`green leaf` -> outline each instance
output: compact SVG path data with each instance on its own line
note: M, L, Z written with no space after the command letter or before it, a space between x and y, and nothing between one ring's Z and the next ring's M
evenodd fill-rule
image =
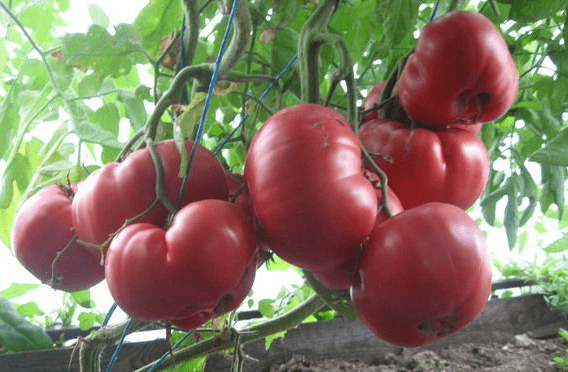
M404 38L412 30L418 15L418 9L420 2L413 0L388 0L388 4L385 12L386 16L385 21L385 34L391 47L398 45Z
M77 128L77 133L81 140L86 142L99 144L102 145L121 149L124 145L118 141L114 134L109 132L98 126L89 122L84 122L79 124Z
M197 92L192 98L189 106L183 112L178 119L178 126L180 131L183 138L194 138L200 120L204 105L207 94L203 92Z
M0 131L0 158L3 158L7 151L10 145L10 141L14 135L19 125L20 117L18 112L19 106L13 102L12 103L8 96L0 107L0 128L2 128Z
M540 199L541 210L544 214L552 204L556 204L559 211L558 219L562 220L565 202L564 184L565 180L565 173L564 168L545 164L541 164L541 175L543 186Z
M565 234L563 237L558 239L552 243L548 246L544 248L544 251L548 253L558 253L565 252L568 248L568 234Z
M273 305L275 301L272 299L263 299L259 301L258 306L260 312L264 317L268 318L272 318L275 314Z
M284 338L287 332L288 331L280 331L282 332L275 333L266 337L265 340L265 350L267 350L270 348L273 341L280 338Z
M91 298L90 290L87 289L82 291L74 292L71 293L71 297L76 303L82 307L87 308L89 309L94 307L95 305L94 301Z
M20 305L17 306L17 311L23 316L27 318L31 318L35 316L41 316L45 314L39 307L36 302L27 302L27 303Z
M97 124L102 128L107 131L111 133L117 137L119 133L120 112L118 108L115 103L106 103L88 116L92 123Z
M0 296L5 298L8 299L12 299L23 295L34 289L39 287L39 284L24 284L12 283L7 289L0 291Z
M82 312L78 315L79 327L79 328L83 330L87 330L91 328L96 324L101 324L104 320L104 315L93 312Z
M3 173L0 186L0 209L4 209L8 208L11 204L13 198L14 188L14 179L12 173L7 170Z
M299 0L277 0L273 2L273 9L276 23L278 28L286 28L295 21L299 8Z
M505 209L504 216L504 224L506 232L509 248L511 250L515 247L517 240L517 233L519 226L520 221L519 210L518 212L520 201L518 197L518 192L519 188L512 175L513 182L512 183L513 187L512 188L507 195L508 199Z
M14 352L28 351L46 349L53 347L53 343L51 339L44 330L25 319L6 298L0 296L0 344L7 349Z
M88 7L88 11L93 24L100 26L105 29L108 28L109 24L109 19L102 8L98 5L97 4L89 3Z
M181 2L178 0L159 0L155 1L150 1L140 12L134 21L134 25L141 33L145 49L149 51L152 55L157 56L160 45L160 41L172 31L179 28L182 22L182 18L183 12L181 8Z
M564 0L511 0L511 9L509 15L510 18L519 22L532 22L550 17L558 11L568 6L568 1Z
M558 133L558 135L547 143L544 148L540 149L533 154L529 159L531 161L559 166L568 166L568 127Z
M93 70L101 78L108 75L115 77L128 74L135 62L133 54L142 50L138 37L134 28L129 25L122 24L115 27L115 34L111 35L107 30L97 25L93 25L89 27L87 34L82 34L78 33L64 35L62 49L67 64L75 66L79 66L84 70Z
M127 117L130 121L132 125L135 129L141 129L145 124L147 119L147 115L145 107L143 102L136 94L137 90L127 89L121 89L118 91L119 99L125 106L126 108Z

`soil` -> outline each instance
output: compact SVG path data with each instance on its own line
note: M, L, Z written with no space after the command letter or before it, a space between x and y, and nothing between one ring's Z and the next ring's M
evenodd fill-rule
M547 339L536 339L529 333L514 336L507 344L490 343L486 344L476 344L468 343L447 347L438 351L405 349L398 355L389 353L375 365L367 365L363 363L337 360L311 361L302 356L295 355L285 364L271 367L270 372L399 372L420 371L429 372L433 371L448 372L478 371L489 372L544 372L561 371L552 363L553 357L562 357L566 355L567 343L565 339L559 336Z

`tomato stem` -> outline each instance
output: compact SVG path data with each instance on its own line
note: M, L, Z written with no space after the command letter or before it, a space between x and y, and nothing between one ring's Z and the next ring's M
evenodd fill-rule
M172 214L176 214L176 209L165 195L164 184L164 178L163 167L160 159L152 139L146 137L147 146L153 160L155 168L156 174L156 197L168 210Z
M307 270L302 270L307 282L314 291L326 302L328 306L335 310L339 314L349 320L353 320L358 318L353 306L349 299L349 291L343 291L330 289L321 284L314 274Z
M374 172L379 176L381 185L382 197L382 203L380 207L384 210L388 217L392 217L393 215L389 205L388 188L388 178L385 172L380 169L372 157L366 149L361 145L361 149L363 156L365 160L371 167Z
M49 282L48 285L50 285L53 289L57 289L57 287L60 283L62 279L63 278L57 277L56 276L56 267L63 255L66 253L73 243L75 243L77 239L77 234L74 234L70 240L61 251L56 252L56 256L52 262L51 269L52 269L51 273L51 277Z

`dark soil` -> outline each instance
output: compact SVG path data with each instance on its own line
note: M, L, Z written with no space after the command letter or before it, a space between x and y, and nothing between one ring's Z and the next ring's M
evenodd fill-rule
M405 349L398 355L389 353L377 365L367 365L363 363L337 360L311 361L302 356L295 355L285 364L271 367L270 372L393 372L426 371L460 372L465 371L500 372L538 372L561 371L554 366L552 361L554 357L566 355L567 344L565 339L558 337L546 339L536 339L529 333L515 336L507 344L476 344L468 343L447 347L436 352L432 351Z

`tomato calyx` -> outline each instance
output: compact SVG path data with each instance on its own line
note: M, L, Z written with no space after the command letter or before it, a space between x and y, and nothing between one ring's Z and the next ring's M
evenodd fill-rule
M458 316L453 309L444 315L438 318L434 319L421 323L418 327L419 332L428 336L435 336L440 337L453 333L451 332L455 329L455 325L458 320Z

